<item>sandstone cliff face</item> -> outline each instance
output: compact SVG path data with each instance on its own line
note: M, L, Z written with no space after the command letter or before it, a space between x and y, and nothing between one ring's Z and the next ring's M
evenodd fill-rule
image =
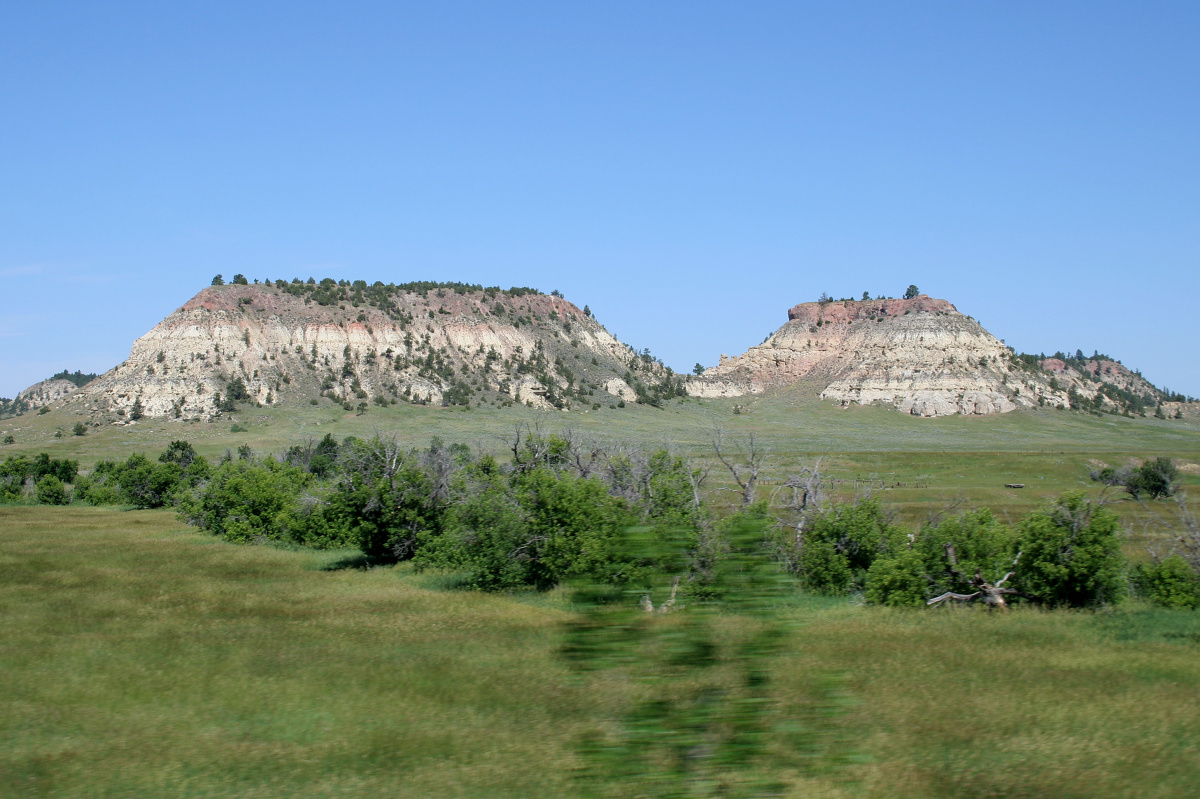
M36 409L63 399L78 389L75 383L67 380L55 380L51 379L36 383L20 392L16 399L25 403L29 409Z
M71 399L93 413L129 417L138 402L144 415L178 418L211 418L229 398L264 404L308 402L320 396L327 402L403 402L465 404L519 402L550 409L613 401L625 394L609 387L614 376L636 371L645 382L670 380L669 370L636 354L583 311L560 297L531 292L475 291L440 288L390 291L328 281L328 286L229 285L206 288L134 343L128 360L89 384Z
M845 404L887 403L906 413L922 416L1004 413L1022 405L1067 403L1066 390L1054 390L1047 380L1012 367L1012 352L971 318L963 315L949 302L922 295L913 299L821 302L796 305L788 313L789 321L764 343L735 358L722 358L720 364L689 383L689 393L709 397L716 391L749 393L811 376L828 381L820 397Z

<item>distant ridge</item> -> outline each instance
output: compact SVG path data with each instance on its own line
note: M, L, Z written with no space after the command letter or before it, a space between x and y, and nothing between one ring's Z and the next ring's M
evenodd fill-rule
M699 396L740 396L807 379L821 379L825 385L820 396L842 404L884 404L917 416L1005 413L1020 407L1044 406L1127 413L1156 409L1171 398L1115 361L1073 364L1019 356L946 300L918 295L903 299L826 300L799 304L788 310L788 321L762 344L732 358L722 355L719 363L688 382L688 393Z
M97 374L85 374L79 371L73 373L64 370L47 379L34 384L23 390L14 399L0 398L0 417L13 416L48 406L55 402L59 401L96 378Z
M469 284L424 282L399 285L331 280L252 283L236 279L233 284L207 287L134 343L128 360L85 386L71 401L83 405L94 421L135 421L141 415L185 419L209 418L249 404L335 403L350 408L401 402L461 406L523 404L551 411L633 402L657 404L670 397L684 395L683 379L645 352L639 353L616 339L590 315L555 292L547 295L530 288L503 289Z
M820 383L820 397L842 405L881 404L918 416L1002 414L1020 407L1048 407L1176 418L1200 416L1200 403L1162 391L1108 355L1018 355L947 301L919 294L901 299L823 300L792 306L786 323L760 344L695 376L680 377L645 350L639 352L616 339L590 314L555 292L429 281L391 284L314 279L252 283L239 275L227 286L219 278L135 342L126 361L101 376L64 371L25 390L14 400L0 399L0 417L69 403L92 424L135 422L143 416L190 420L207 419L250 405L337 404L348 410L401 402L465 407L522 404L546 410L588 410L631 403L658 405L676 396L737 397L803 381Z

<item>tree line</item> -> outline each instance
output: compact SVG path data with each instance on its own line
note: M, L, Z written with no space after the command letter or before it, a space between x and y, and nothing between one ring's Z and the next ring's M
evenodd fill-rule
M0 463L0 500L11 503L122 505L144 508L174 507L185 521L233 543L273 542L317 548L357 548L374 564L412 560L417 568L456 571L465 586L483 590L545 589L576 578L623 585L652 574L675 576L680 596L702 601L716 596L727 563L731 530L748 524L762 531L760 554L806 591L830 595L860 595L869 603L904 607L949 598L1090 608L1120 602L1134 591L1166 606L1200 606L1200 529L1185 512L1175 547L1133 564L1122 553L1123 530L1114 511L1079 492L1069 492L1010 526L984 508L941 518L914 529L896 523L894 512L872 495L841 503L826 500L819 463L777 483L769 498L761 498L762 452L753 445L732 447L718 435L712 440L718 463L732 478L735 508L721 507L708 467L670 450L611 447L575 436L520 427L509 440L505 458L435 439L425 448L406 447L385 437L310 440L268 457L242 447L211 464L186 442L175 441L155 459L135 453L123 461L102 461L82 476L75 461L17 455ZM1148 459L1142 467L1096 472L1096 480L1122 488L1140 500L1171 496L1176 474L1168 459ZM631 529L654 545L634 555L625 541Z

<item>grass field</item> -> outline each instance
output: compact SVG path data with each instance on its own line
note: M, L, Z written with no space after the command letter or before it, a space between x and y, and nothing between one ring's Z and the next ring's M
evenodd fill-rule
M587 686L568 675L555 655L562 625L572 612L563 594L496 596L443 590L436 576L414 575L406 568L330 569L347 555L228 545L181 527L170 513L86 508L0 507L0 607L6 632L0 640L0 786L5 797L560 797L572 795L573 740L627 700L629 687L618 680ZM1186 797L1200 785L1200 613L1153 610L1136 605L1101 613L1018 611L995 616L967 608L900 612L798 596L788 610L798 626L777 674L779 696L802 709L821 679L838 676L852 701L832 735L856 753L855 766L799 780L794 796L865 797Z
M1100 416L1054 410L1024 410L996 416L920 419L879 407L840 408L817 399L815 386L803 385L747 399L674 401L661 409L632 405L622 409L547 414L520 407L456 409L404 405L371 409L360 417L324 400L318 405L244 409L229 419L200 423L147 419L135 426L98 429L81 438L69 434L77 417L67 410L0 421L0 433L12 432L18 443L0 447L0 455L43 452L80 459L85 467L102 458L123 458L134 451L160 453L172 439L184 438L210 458L245 444L260 452L279 452L294 443L331 433L336 437L388 434L415 446L427 446L432 436L503 454L516 425L537 423L550 432L567 429L617 445L670 446L712 463L710 433L719 426L733 445L753 434L766 453L764 492L801 466L821 461L836 496L847 498L863 485L874 485L907 523L918 524L957 502L969 507L988 506L1014 520L1068 489L1096 490L1087 473L1095 460L1117 466L1139 457L1167 455L1192 464L1200 463L1200 425L1185 421ZM1169 507L1120 502L1116 510L1137 528L1170 520ZM1184 490L1200 488L1200 466L1181 476ZM719 466L712 473L712 486L728 480ZM1005 489L1005 483L1024 483L1025 490ZM734 405L744 405L747 412L734 414ZM246 432L231 432L235 423Z

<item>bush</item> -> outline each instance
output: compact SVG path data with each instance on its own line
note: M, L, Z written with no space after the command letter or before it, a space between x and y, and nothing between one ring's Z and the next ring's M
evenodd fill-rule
M64 485L58 478L51 474L47 474L36 482L36 498L39 504L52 505L65 505L70 502Z
M1120 550L1119 521L1114 512L1085 500L1083 492L1067 492L1046 509L1029 515L1021 523L1018 530L1022 555L1017 569L1016 586L1025 593L1035 596L1051 606L1090 607L1120 601L1124 595L1123 557Z
M103 461L98 463L82 493L84 498L91 504L111 503L115 495L116 501L142 508L157 508L170 504L183 470L176 464L156 464L141 454L133 454L124 462Z
M62 485L76 482L79 462L65 459L51 459L47 453L41 453L32 459L25 456L11 456L0 464L0 501L6 502L23 501L29 493L36 495L35 485L47 476L52 476ZM26 492L27 483L31 491Z
M1184 558L1178 555L1172 555L1156 563L1139 565L1134 572L1134 582L1140 592L1155 604L1165 607L1194 609L1200 607L1200 576L1195 572Z
M416 557L419 567L433 566L464 571L464 583L471 587L483 590L504 590L532 584L533 558L525 556L524 548L528 543L528 525L521 508L505 487L499 474L474 481L467 496L448 510L444 534L431 541Z
M228 541L251 542L259 538L293 541L293 517L300 515L298 499L301 491L311 483L311 476L300 469L282 464L271 458L259 463L249 460L232 460L224 463L212 471L211 479L203 489L183 495L181 502L181 514L192 523Z
M74 425L72 429L73 435L78 436L85 436L87 433L87 428L85 424L81 421L77 421Z
M348 531L349 541L370 557L393 561L411 558L415 554L418 542L440 531L440 516L448 497L444 492L436 491L434 483L415 453L401 451L396 444L375 439L368 441L346 439L339 451L340 468L329 496L327 514Z
M688 582L689 589L710 585L714 577L701 550L699 535L703 513L696 507L684 461L661 450L642 459L618 455L608 460L604 479L574 473L569 467L569 442L562 438L533 436L515 447L513 467L502 468L488 455L473 463L464 455L440 523L441 531L430 530L417 541L416 562L419 568L448 568L463 571L466 583L479 589L502 590L525 587L545 589L574 576L620 585L641 579L648 571L669 569L676 575L690 572L699 579ZM624 532L636 526L640 550L660 553L650 562L622 545Z
M1091 473L1092 479L1110 486L1121 486L1135 499L1139 499L1145 494L1151 499L1171 497L1175 492L1175 482L1177 478L1177 469L1170 458L1160 457L1148 459L1139 467L1126 466L1119 468L1108 467Z
M75 494L77 498L89 504L98 506L107 505L118 505L123 501L119 486L115 482L109 483L103 474L98 474L95 468L91 475L79 478L75 485Z
M877 499L869 499L857 503L838 505L813 519L803 535L803 544L799 560L799 569L808 588L819 593L840 594L863 589L869 568L877 558L897 550L904 537L903 530L893 524Z
M865 583L865 595L868 602L891 606L919 606L924 604L927 599L928 582L924 576L925 565L919 553L912 549L906 550L895 556L877 559L868 570Z
M916 548L920 551L929 581L927 587L929 598L949 591L969 594L976 590L969 582L977 572L992 581L998 580L1012 568L1018 551L1016 531L997 521L989 509L980 509L925 527L917 537ZM954 553L954 563L950 562L950 551Z
M77 490L81 499L93 505L126 504L141 508L159 508L174 504L183 491L207 478L210 470L208 462L194 452L187 442L175 441L155 462L140 454L132 454L125 462L100 461L87 478L80 481Z

